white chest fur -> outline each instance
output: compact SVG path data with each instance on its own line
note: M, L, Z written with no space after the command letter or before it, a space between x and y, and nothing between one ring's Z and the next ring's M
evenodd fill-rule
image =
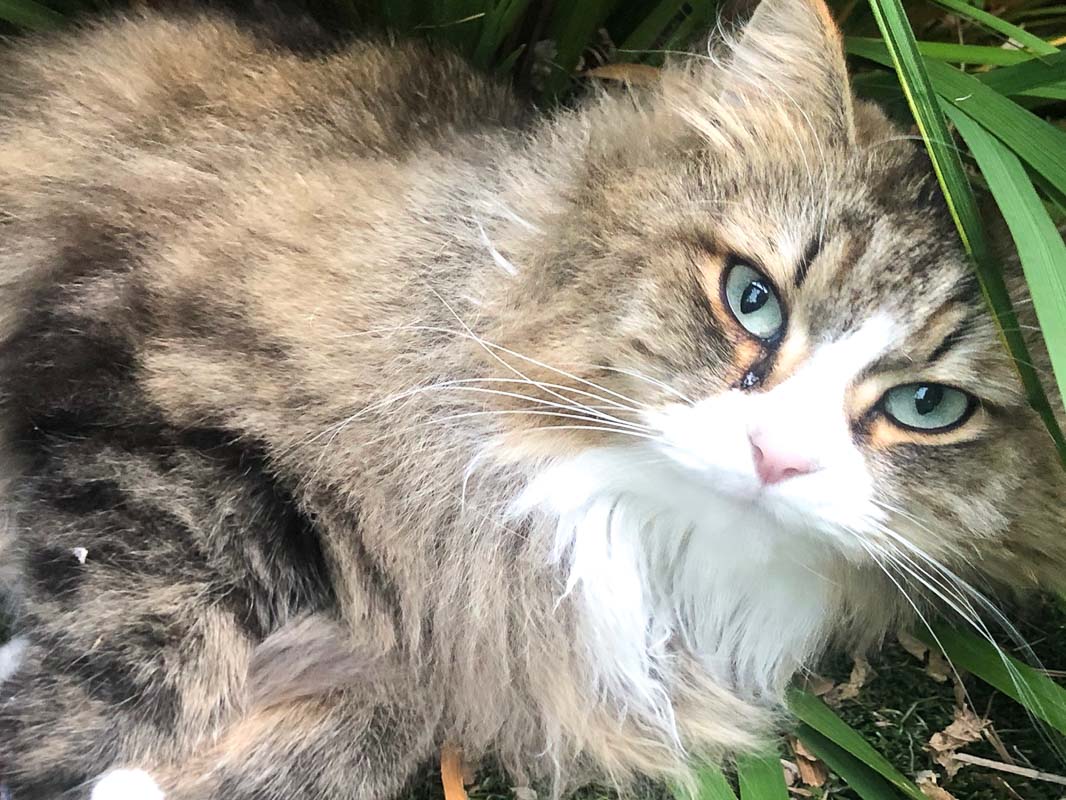
M613 448L588 452L550 467L535 478L514 504L513 513L549 515L556 525L554 556L568 575L565 591L581 605L590 665L598 685L628 709L674 730L672 708L667 688L671 672L671 653L678 641L695 654L716 681L744 697L777 696L787 679L818 649L827 632L832 585L823 574L831 556L823 543L799 530L787 530L755 504L722 496L690 481L663 460L649 461L648 452Z

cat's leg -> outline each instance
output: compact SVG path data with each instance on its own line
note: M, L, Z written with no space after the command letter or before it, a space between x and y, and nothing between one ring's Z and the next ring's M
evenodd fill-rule
M248 672L256 646L289 616L330 603L312 535L246 455L230 453L223 445L206 448L200 435L196 450L157 446L142 450L103 448L71 455L35 478L35 495L23 503L18 544L22 587L18 628L26 644L17 669L0 687L0 781L15 800L85 800L105 772L130 765L178 763L219 736L244 715Z
M23 617L27 646L18 670L0 688L0 779L14 800L79 800L90 797L95 782L109 769L150 753L154 760L168 761L181 758L238 713L252 643L233 615L202 600L205 584L150 584L141 577L115 575L112 591L100 591L93 602L83 602L46 619L39 605ZM136 800L151 800L150 794Z
M385 800L396 796L417 769L436 756L436 711L419 706L412 698L370 699L358 687L318 698L302 699L252 713L236 725L214 746L172 771L163 771L154 778L165 800ZM119 797L93 800L127 800Z
M246 710L221 736L176 764L157 766L144 762L107 775L98 784L92 800L127 800L130 791L141 791L144 800L285 800L295 797L317 800L377 800L394 796L415 769L436 755L437 725L442 705L439 692L430 691L425 678L394 651L383 651L370 635L362 643L330 615L318 614L299 619L275 632L256 648L249 672Z

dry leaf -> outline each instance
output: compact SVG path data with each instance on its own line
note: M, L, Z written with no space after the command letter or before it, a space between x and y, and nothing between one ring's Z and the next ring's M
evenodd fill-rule
M826 703L831 706L837 706L844 701L854 699L858 696L862 687L876 676L876 672L872 668L867 660L859 655L853 658L853 667L848 680L836 686L825 694L823 698Z
M816 673L811 673L805 678L804 687L807 691L816 696L822 697L832 690L835 685L832 680Z
M804 785L814 787L822 787L828 779L828 770L822 761L804 745L802 741L789 737L792 749L796 756L795 766L798 771L800 780Z
M970 710L956 708L954 721L942 731L934 734L926 746L936 762L944 768L949 778L953 776L964 766L953 757L959 749L983 738L985 728L989 723Z
M896 636L899 643L907 652L920 661L924 663L926 655L929 649L925 644L915 637L905 632L901 632Z
M943 683L953 676L953 670L941 652L934 650L930 650L928 660L925 670L929 676L939 683Z
M938 777L935 772L928 770L919 773L916 777L916 784L925 796L933 800L957 800L953 795L938 785Z
M780 759L783 770L786 785L790 787L794 786L800 781L800 774L798 766L794 762L784 759Z

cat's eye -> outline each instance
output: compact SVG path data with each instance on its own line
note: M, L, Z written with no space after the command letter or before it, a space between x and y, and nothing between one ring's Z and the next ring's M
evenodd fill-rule
M740 324L753 335L761 339L772 339L780 333L784 322L784 313L782 305L772 284L763 274L744 262L738 261L729 266L724 280L723 291L727 303L731 312Z
M972 396L960 390L934 383L918 383L898 386L890 390L884 395L883 404L884 413L897 424L907 428L923 431L937 432L953 428L965 422L976 406L976 401Z

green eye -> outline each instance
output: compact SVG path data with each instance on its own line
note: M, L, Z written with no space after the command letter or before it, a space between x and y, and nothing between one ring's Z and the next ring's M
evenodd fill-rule
M940 431L957 426L967 419L977 403L969 394L940 384L922 383L904 385L893 388L884 395L883 406L886 415L903 427L926 431Z
M753 335L762 339L772 339L781 331L784 321L784 313L775 289L768 279L752 267L742 262L738 262L730 266L725 277L724 295L731 312L742 326Z

